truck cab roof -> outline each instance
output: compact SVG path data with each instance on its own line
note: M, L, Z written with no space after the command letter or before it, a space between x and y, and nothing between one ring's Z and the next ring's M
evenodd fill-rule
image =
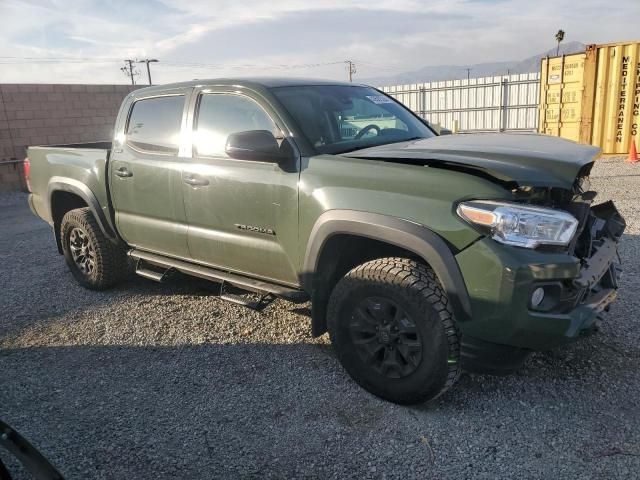
M202 86L238 86L252 89L300 86L313 86L326 85L349 86L364 86L363 84L343 82L334 80L302 78L290 77L236 77L232 78L197 79L189 81L173 83L161 85L156 85L136 90L133 95L153 93L155 91L162 91L173 88L197 87Z

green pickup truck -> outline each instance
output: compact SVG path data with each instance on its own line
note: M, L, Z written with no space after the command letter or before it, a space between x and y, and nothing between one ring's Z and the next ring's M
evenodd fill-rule
M29 147L31 195L28 199L33 212L52 225L58 247L78 283L90 289L105 289L116 284L132 272L159 282L176 272L218 282L221 298L261 309L276 297L296 302L311 301L311 330L316 337L328 331L339 361L360 386L389 401L407 404L432 400L454 384L462 369L499 373L516 370L531 351L556 347L594 330L616 295L618 275L617 246L626 225L611 201L592 206L595 192L589 190L588 176L599 149L547 136L524 134L437 135L424 120L384 93L364 85L291 79L224 80L181 83L140 89L125 97L116 121L113 143Z

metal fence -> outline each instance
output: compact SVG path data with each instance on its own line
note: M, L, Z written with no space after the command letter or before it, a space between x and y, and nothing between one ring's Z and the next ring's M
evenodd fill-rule
M443 81L405 85L387 86L382 89L428 121L449 129L463 132L484 131L535 131L538 127L538 110L540 73L533 73Z

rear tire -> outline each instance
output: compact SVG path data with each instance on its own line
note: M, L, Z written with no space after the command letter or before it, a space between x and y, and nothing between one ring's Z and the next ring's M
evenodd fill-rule
M89 208L81 208L72 210L66 213L62 221L60 231L63 253L67 264L72 274L81 285L91 290L102 290L107 289L122 281L128 276L130 269L126 251L122 246L112 243L103 233Z
M432 268L415 261L403 258L382 258L365 263L351 270L338 282L329 299L328 312L328 330L339 360L343 366L359 385L375 395L395 403L414 404L436 399L456 382L460 374L460 336L447 298Z

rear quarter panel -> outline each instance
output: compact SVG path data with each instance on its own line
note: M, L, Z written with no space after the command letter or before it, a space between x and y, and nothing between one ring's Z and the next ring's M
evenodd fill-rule
M57 189L56 185L63 183L70 185L84 185L92 192L109 223L111 223L106 178L106 172L109 150L105 149L91 149L64 147L28 147L28 154L31 164L31 175L32 203L36 213L48 223L52 224L51 207L51 194Z

